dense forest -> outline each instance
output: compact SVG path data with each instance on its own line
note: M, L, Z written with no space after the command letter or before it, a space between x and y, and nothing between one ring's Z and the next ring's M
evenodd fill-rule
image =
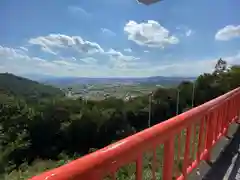
M128 101L124 101L120 99L110 98L100 101L85 101L81 99L73 100L64 97L60 90L47 86L9 74L2 74L0 77L0 174L7 174L20 169L25 165L31 167L36 160L52 160L56 161L63 160L70 160L105 146L113 142L142 130L148 127L149 105L148 96L137 97ZM192 90L195 85L194 107L240 86L240 66L234 66L228 67L226 62L221 59L217 62L214 73L200 75L195 82L183 82L176 87L172 88L159 88L153 95L151 105L151 126L168 119L176 114L177 93L180 92L179 112L182 112L192 107Z

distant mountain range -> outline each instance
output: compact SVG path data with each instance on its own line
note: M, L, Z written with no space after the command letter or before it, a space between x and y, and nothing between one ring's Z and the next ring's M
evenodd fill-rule
M152 84L169 85L175 85L180 83L183 81L192 81L196 79L196 77L166 77L162 76L144 77L121 77L117 78L113 77L102 78L84 77L62 77L42 76L33 76L27 75L29 76L24 76L35 80L36 80L43 83L58 86L68 86L78 84L112 84L116 83L123 84L135 84L137 83Z

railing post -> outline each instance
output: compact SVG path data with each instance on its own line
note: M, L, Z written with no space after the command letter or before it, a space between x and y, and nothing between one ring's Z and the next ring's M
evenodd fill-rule
M236 122L236 123L240 124L240 92L237 96L237 101L236 99L237 103L236 102L237 106L236 109L237 107L237 117L238 115Z
M167 140L164 144L164 153L163 170L163 180L172 180L173 176L173 172L174 156L174 137L171 137L171 138Z
M236 122L236 123L240 124L240 110L238 110L238 116Z
M224 101L224 111L223 109L224 113L224 114L222 122L222 132L225 137L227 133L227 122L226 124L228 117L229 103L228 99L225 103Z
M189 159L190 155L189 157L190 152L191 138L192 130L192 126L188 127L186 130L185 149L184 156L183 167L182 171L184 179L183 177L184 180L187 178L187 169L189 165Z
M199 133L198 137L198 141L197 154L197 161L199 164L200 160L201 154L204 149L203 147L204 145L204 140L203 142L204 138L203 140L204 136L203 138L204 132L204 128L205 118L201 120L200 125Z
M212 146L213 140L213 118L212 120L213 115L211 111L210 114L207 115L207 122L206 137L206 141L205 148L207 151L207 155L205 160L209 162L210 162L210 151Z
M138 157L138 158L136 162L136 180L142 180L143 172L143 163L142 156Z

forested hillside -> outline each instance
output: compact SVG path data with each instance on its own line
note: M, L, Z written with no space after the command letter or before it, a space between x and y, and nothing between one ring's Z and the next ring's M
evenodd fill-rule
M27 103L24 97L28 96L27 92L25 88L26 84L34 84L32 90L39 92L46 92L42 86L33 82L29 82L24 85L20 83L22 79L17 80L17 77L10 75L17 82L12 84L10 78L0 85L4 90L0 97L0 170L3 176L7 179L14 179L12 174L26 178L39 172L39 168L34 169L36 160L50 163L45 164L41 164L44 170L49 167L53 167L107 145L115 141L147 128L148 124L148 115L149 111L148 96L139 97L126 101L113 98L106 99L102 101L84 101L80 99L74 100L62 98L44 99L32 104ZM195 83L195 92L194 107L227 92L239 86L240 86L240 66L233 66L228 69L225 61L220 59L216 65L215 71L211 74L204 74L198 77ZM193 82L183 82L176 88L165 89L159 88L154 94L152 100L151 125L159 123L175 115L176 113L177 92L180 91L180 96L179 111L182 112L191 107ZM28 92L31 96L39 93L31 92L29 88ZM53 89L48 93L53 95L57 92ZM5 94L4 91L13 92L11 96ZM16 92L20 85L22 88L20 92ZM20 94L22 98L14 96ZM1 75L1 78L9 75ZM59 163L51 163L51 160ZM47 159L49 161L42 161Z
M7 73L0 73L0 92L2 92L6 94L13 95L18 97L22 97L26 99L43 98L45 98L55 96L63 96L63 92L59 89L48 85L44 85L34 81Z

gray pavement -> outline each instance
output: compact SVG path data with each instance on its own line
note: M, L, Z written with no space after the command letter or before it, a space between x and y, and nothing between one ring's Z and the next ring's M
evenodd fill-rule
M229 128L228 138L224 140L229 142L225 145L225 148L220 148L221 149L219 156L217 156L213 162L208 163L209 169L202 179L205 180L240 180L240 127L236 124ZM213 150L213 153L216 157L216 155ZM217 149L219 150L220 145Z
M210 154L210 162L208 162L202 161L198 167L193 170L187 178L189 180L240 180L240 128L239 124L233 123L229 128L227 133L227 137L222 137L213 148Z

